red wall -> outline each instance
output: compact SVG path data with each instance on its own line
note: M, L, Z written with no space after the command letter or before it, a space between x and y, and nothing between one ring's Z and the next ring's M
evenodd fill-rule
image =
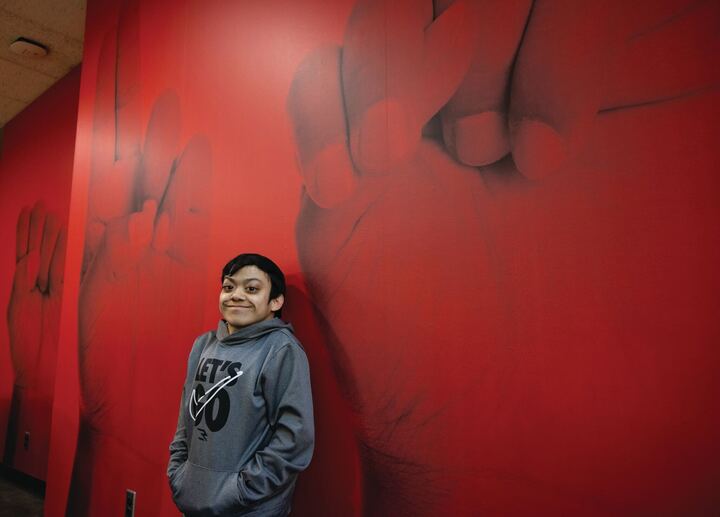
M67 226L75 138L80 72L78 68L62 79L4 127L2 157L0 163L0 239L5 243L0 254L0 299L5 309L13 298L15 311L3 310L3 317L0 321L0 451L5 447L8 429L12 430L9 444L15 442L14 453L6 450L5 464L40 479L45 479L47 462L55 372L55 364L62 285L44 285L41 291L34 277L31 285L20 288L13 294L13 280L16 270L16 231L21 210L37 207L33 215L37 222L39 243L43 244L42 257L60 259L60 248L55 255L49 244L54 235L49 229L53 223L46 223L48 231L42 231L47 216L54 217L58 228ZM13 390L16 398L14 416L7 425L11 411ZM30 432L28 447L23 446L24 432ZM11 359L11 346L15 349L15 368ZM28 219L25 223L25 235L27 240ZM29 245L24 242L23 257ZM26 263L22 256L18 268Z
M83 254L89 247L86 230L97 217L127 229L128 215L141 209L144 198L159 199L164 187L142 186L144 175L130 188L128 159L113 166L116 141L114 116L116 38L120 3L101 2L89 4L68 239L65 302L61 332L61 356L53 428L51 466L46 502L47 515L123 513L126 488L137 491L136 515L177 515L165 478L169 443L174 431L188 353L196 335L217 325L218 272L229 258L248 249L271 256L283 269L289 281L289 302L282 315L293 323L311 361L319 447L312 465L299 482L294 511L352 514L358 506L357 481L359 467L347 403L342 400L298 263L294 233L301 184L291 150L291 134L283 106L288 84L303 48L295 49L296 57L281 55L283 82L261 81L274 96L259 100L254 92L261 83L245 82L245 72L258 55L217 52L221 41L243 35L235 23L221 23L228 15L252 28L235 3L143 3L139 11L124 10L120 69L129 83L128 109L119 111L118 145L150 146L168 161L189 155L188 176L178 181L168 251L164 253L99 243L97 277L83 272ZM154 141L149 123L155 102L161 96L166 102L163 114L156 119L161 137ZM255 17L273 16L274 6L256 7ZM119 283L106 283L102 273L118 274ZM193 204L197 218L177 215ZM271 73L273 57L267 54L264 73ZM261 118L245 116L255 109L267 115ZM286 36L280 28L274 37L279 42ZM336 489L325 490L330 478ZM221 99L235 98L230 107ZM176 135L164 140L164 130ZM163 387L147 391L144 386ZM314 494L324 492L320 502Z
M717 143L720 8L715 2L581 3L573 2L400 2L182 1L124 2L89 2L78 117L46 515L122 515L125 489L137 490L137 515L176 515L164 475L188 351L195 335L217 324L217 271L241 250L268 254L283 267L291 286L287 315L307 349L312 369L318 435L314 463L300 478L293 515L559 515L715 514L718 510L720 419L712 407L720 391L717 342L720 334Z

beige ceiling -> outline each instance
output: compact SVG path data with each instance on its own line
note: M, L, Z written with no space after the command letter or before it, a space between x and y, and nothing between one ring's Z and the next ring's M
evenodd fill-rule
M86 0L0 0L0 129L4 126L10 119L81 62L84 30ZM48 53L45 57L35 58L14 54L9 47L20 36L40 43L48 49Z

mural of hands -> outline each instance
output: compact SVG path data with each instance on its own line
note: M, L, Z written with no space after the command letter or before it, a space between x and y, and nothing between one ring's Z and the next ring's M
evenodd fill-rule
M11 355L15 381L5 456L6 462L40 477L45 475L50 429L63 278L67 235L55 215L46 211L42 203L38 202L32 208L26 207L20 213L17 226L16 247L16 265L10 300L7 313ZM32 445L25 451L20 449L25 431L31 432Z
M488 165L511 153L516 167L526 178L539 179L554 173L569 159L576 158L586 142L598 113L664 101L705 90L720 80L716 67L708 66L708 58L719 49L716 33L717 9L711 3L680 0L629 3L615 0L592 4L555 0L535 2L520 0L508 2L475 2L469 16L474 22L475 52L463 81L440 113L443 141L452 155L462 163L475 166ZM462 2L435 2L440 12Z
M98 70L85 250L79 302L79 357L82 402L80 438L72 485L72 510L77 515L103 513L102 501L123 496L126 488L142 489L148 508L159 508L161 498L167 499L164 470L167 462L167 445L176 411L178 391L167 387L179 385L189 346L201 325L203 306L201 298L209 216L210 144L198 134L182 146L180 104L174 92L166 91L155 100L146 126L141 126L138 2L124 2L117 29L108 33L103 43ZM157 429L167 422L169 434ZM107 468L125 462L129 467Z
M323 47L307 57L295 75L288 100L304 187L304 204L297 223L298 250L309 287L323 318L341 381L358 415L357 433L363 458L364 510L367 515L436 515L442 512L520 514L538 506L557 513L601 514L637 499L603 473L615 469L612 440L633 441L612 427L601 444L585 435L594 424L624 421L637 398L654 403L656 394L628 381L626 403L600 402L591 387L612 392L604 383L614 376L587 358L603 358L615 367L632 369L605 329L597 313L574 322L596 292L605 292L620 273L630 275L639 301L653 288L643 272L619 262L608 267L595 261L617 250L597 236L603 214L584 215L583 202L608 193L586 194L587 181L610 188L617 177L587 179L583 156L594 155L616 175L629 167L637 180L619 180L631 192L639 192L678 163L672 152L690 142L699 149L708 138L673 137L678 127L693 127L674 100L693 97L718 85L718 73L710 58L718 52L718 6L713 2L587 3L557 1L449 2L359 0L348 23L342 47ZM642 221L655 211L656 199L631 196L622 212L628 221ZM655 230L625 249L662 249L667 236ZM628 415L640 430L664 425L663 416ZM657 493L651 463L637 463L634 472L648 481L648 493ZM572 342L573 331L602 344L596 348ZM687 398L697 397L685 379L672 379ZM659 269L674 274L678 268L668 257ZM658 314L672 309L657 300L649 302ZM711 181L700 170L696 184ZM694 160L707 169L708 156ZM655 371L648 385L662 382ZM614 114L598 123L597 113ZM634 124L648 132L629 133ZM639 302L628 296L625 309ZM664 158L648 156L658 148ZM584 374L583 387L574 384Z

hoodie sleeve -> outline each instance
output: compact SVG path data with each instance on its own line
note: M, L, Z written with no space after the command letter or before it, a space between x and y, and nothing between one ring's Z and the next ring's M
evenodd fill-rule
M170 458L167 470L168 478L172 479L174 474L187 459L188 453L187 434L186 434L184 405L186 398L186 390L191 376L194 376L204 344L203 336L199 336L194 343L188 358L188 363L185 381L183 387L175 435L174 436L169 448L170 454Z
M169 448L170 452L170 458L167 470L168 478L172 478L179 467L187 460L188 454L187 440L184 414L185 388L183 388L177 425L175 434Z
M260 379L267 407L268 418L273 432L267 445L256 453L252 459L241 470L238 481L238 488L244 504L251 505L276 493L288 484L295 474L305 469L309 464L312 456L314 444L314 423L309 368L305 353L299 345L289 344L284 346L271 356L265 366Z

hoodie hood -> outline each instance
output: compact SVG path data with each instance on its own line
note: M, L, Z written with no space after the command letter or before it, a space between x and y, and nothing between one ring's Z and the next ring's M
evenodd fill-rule
M223 345L238 345L255 339L266 334L268 334L278 329L286 329L294 334L294 330L291 324L285 322L279 318L276 317L268 320L261 321L240 329L232 334L229 334L225 320L220 320L218 326L216 333L216 337Z

